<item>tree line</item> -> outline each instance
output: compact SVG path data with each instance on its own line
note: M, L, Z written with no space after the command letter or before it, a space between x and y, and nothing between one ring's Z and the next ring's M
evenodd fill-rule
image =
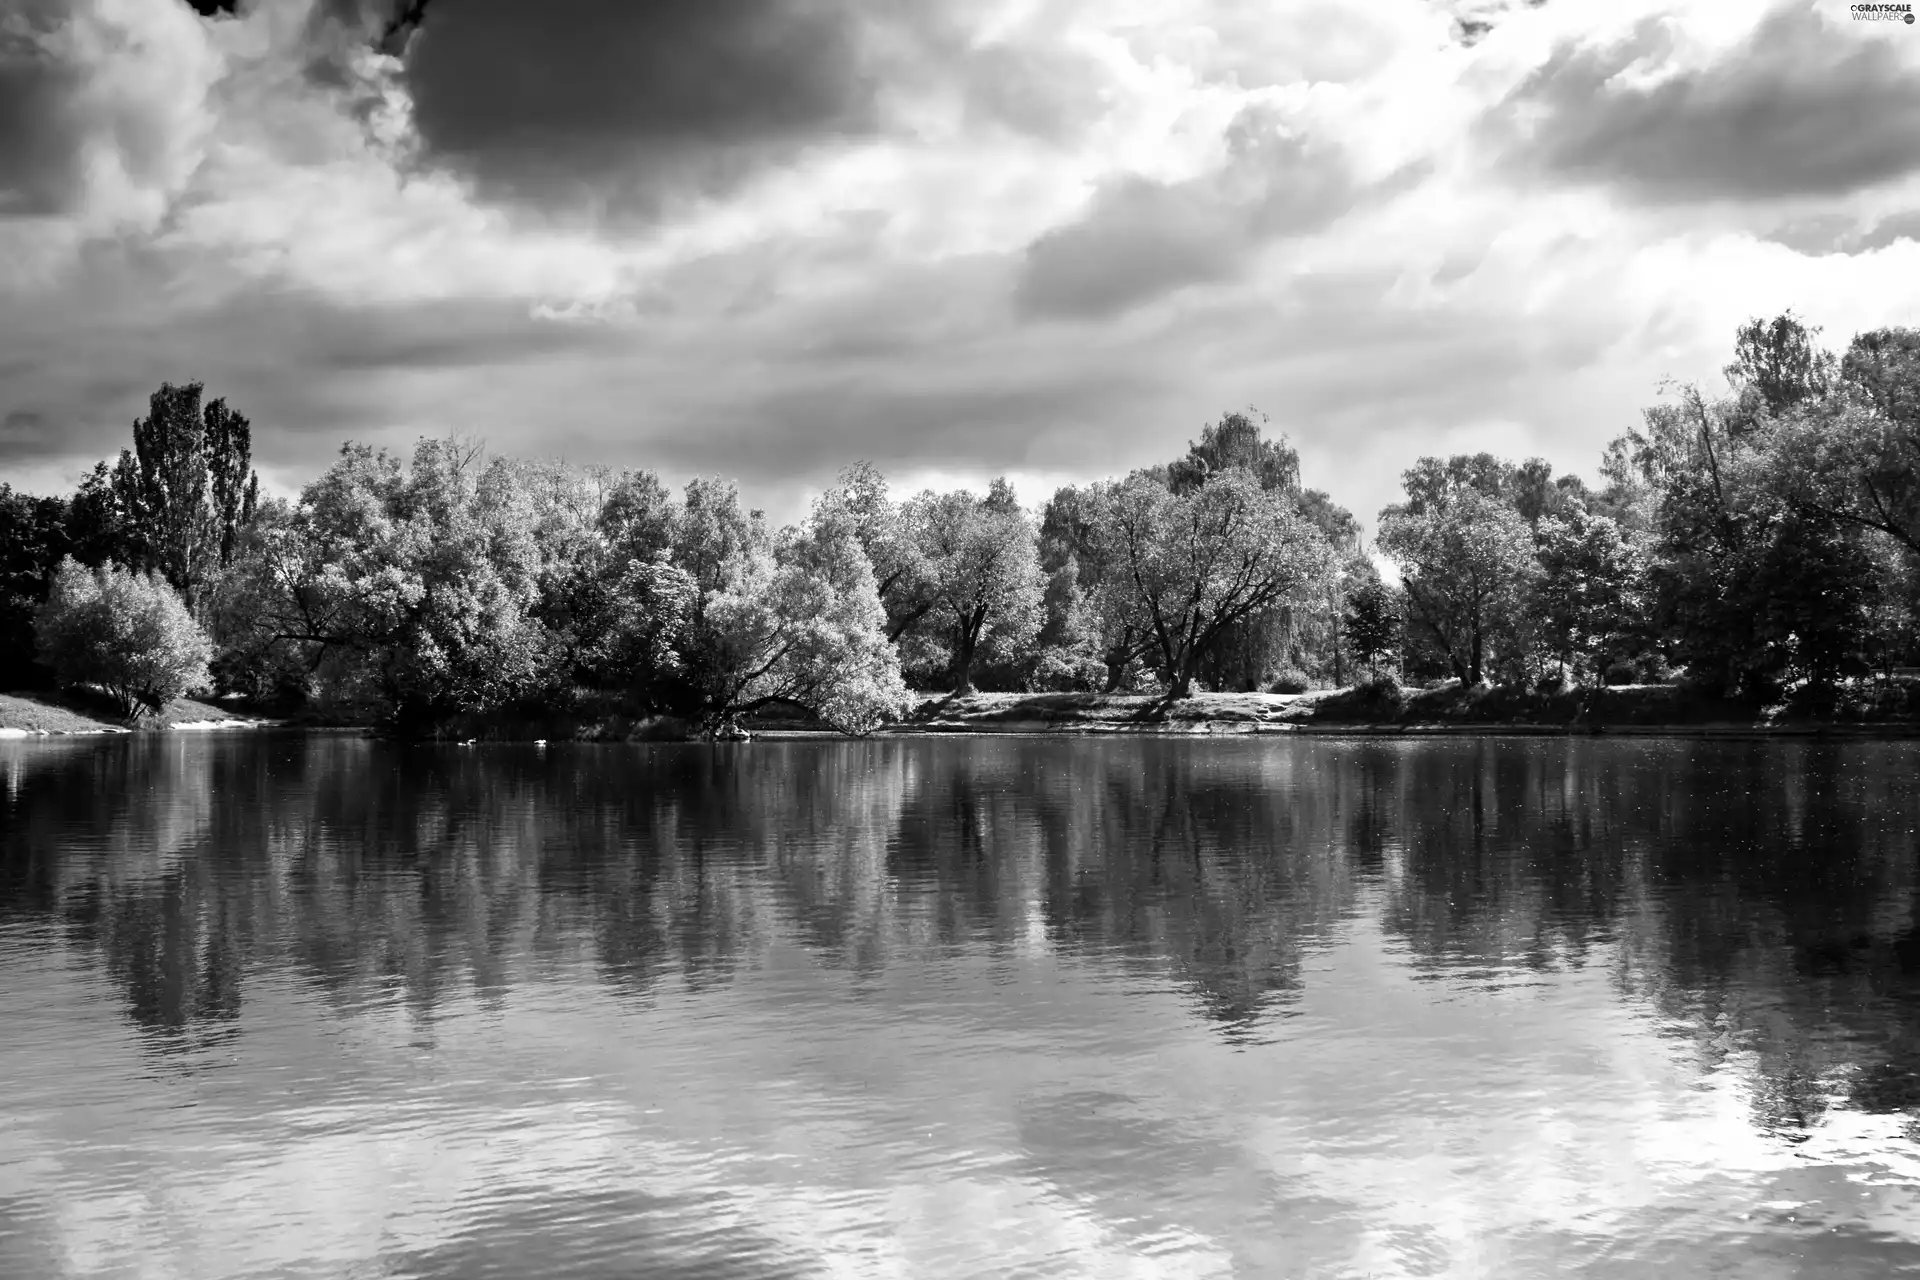
M72 495L34 498L0 486L0 664L33 680L107 690L133 715L193 689L329 709L428 734L471 715L602 707L679 719L711 732L763 707L797 708L852 734L903 715L914 690L1295 691L1371 678L1541 684L1685 679L1720 697L1816 696L1915 661L1920 585L1920 330L1863 332L1837 357L1792 313L1740 328L1724 395L1683 384L1606 448L1596 482L1485 454L1419 458L1403 475L1404 499L1380 512L1375 549L1398 573L1383 579L1351 513L1302 481L1298 453L1254 411L1224 414L1169 463L1057 491L1037 511L1023 508L1008 484L896 498L878 469L855 463L794 525L775 529L724 480L698 478L674 494L654 474L496 456L460 438L422 440L407 458L353 443L293 501L261 500L251 466L251 423L197 384L161 386L116 463L100 463Z

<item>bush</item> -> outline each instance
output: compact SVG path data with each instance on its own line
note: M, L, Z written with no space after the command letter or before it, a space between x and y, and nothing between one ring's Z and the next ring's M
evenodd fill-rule
M161 710L176 697L208 687L212 643L172 587L154 573L135 574L108 563L90 572L68 557L58 566L48 599L35 614L35 637L40 657L64 687L94 685L115 699L129 719Z
M1639 673L1633 664L1625 662L1614 662L1607 666L1604 673L1605 684L1609 686L1631 685L1638 682Z
M1271 692L1277 694L1299 694L1307 692L1313 685L1309 676L1297 667L1290 666L1280 670L1271 681L1269 687Z
M1390 669L1382 669L1366 677L1355 686L1356 691L1370 697L1389 697L1398 699L1404 696L1404 689L1396 673Z

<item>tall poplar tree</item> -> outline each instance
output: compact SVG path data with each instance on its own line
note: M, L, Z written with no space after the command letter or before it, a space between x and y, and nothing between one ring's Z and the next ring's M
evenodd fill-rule
M122 452L109 482L123 526L121 546L131 569L157 571L178 591L197 614L205 604L205 589L216 571L232 563L241 530L252 521L257 505L257 478L251 467L251 429L249 420L219 399L202 406L203 383L164 384L150 396L148 415L133 424L134 446Z

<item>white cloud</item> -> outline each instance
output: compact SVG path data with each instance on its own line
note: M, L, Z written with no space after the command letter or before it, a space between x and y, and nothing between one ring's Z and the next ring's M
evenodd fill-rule
M409 163L405 80L394 60L361 52L334 86L303 74L309 0L264 0L239 20L203 24L180 5L86 0L94 122L141 118L135 151L114 151L95 128L84 203L62 219L0 221L16 269L0 281L0 337L22 352L0 382L0 409L51 424L47 437L0 439L8 476L41 476L104 452L156 377L205 376L255 415L262 462L293 478L349 435L395 443L456 424L504 449L741 476L750 499L786 515L852 457L876 457L900 476L1088 478L1169 457L1213 414L1254 401L1301 444L1309 479L1370 519L1416 454L1441 449L1535 452L1583 470L1667 375L1712 379L1739 320L1793 305L1842 342L1855 328L1920 320L1910 239L1857 255L1803 256L1765 238L1798 218L1862 238L1910 202L1913 178L1858 193L1683 209L1648 207L1607 182L1574 188L1503 163L1475 124L1559 51L1614 48L1653 18L1669 37L1618 69L1619 89L1708 70L1752 40L1767 14L1739 4L1339 5L1316 0L1274 6L1198 0L1005 4L952 23L954 47L1012 51L988 72L1018 86L1021 66L1060 68L1056 98L967 108L951 79L892 86L890 130L822 146L650 225L488 205L460 177ZM1231 159L1226 130L1253 107L1354 176L1353 205L1279 238L1223 245L1187 288L1067 325L1026 320L1015 305L1023 255L1131 181L1243 205L1263 175ZM1461 12L1494 24L1471 48L1451 36ZM1120 238L1105 252L1146 254L1154 240ZM1013 117L1064 113L1050 128L1015 128ZM1831 39L1886 43L1889 32L1846 29ZM1192 208L1183 244L1217 225ZM139 67L109 36L138 33ZM1269 178L1277 200L1308 179Z

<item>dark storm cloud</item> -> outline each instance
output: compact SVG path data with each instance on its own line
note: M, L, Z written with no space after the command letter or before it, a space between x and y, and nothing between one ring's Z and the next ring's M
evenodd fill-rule
M862 132L874 127L873 84L862 65L859 28L853 13L806 0L649 0L645 3L610 3L606 0L444 0L427 6L405 48L404 74L425 159L466 173L490 194L549 206L601 200L646 205L664 189L721 186L760 164L819 139Z
M1627 40L1603 48L1564 44L1484 122L1485 134L1519 172L1617 186L1648 202L1685 202L1844 194L1900 177L1920 167L1920 80L1904 65L1895 40L1907 33L1883 27L1839 29L1808 9L1788 8L1767 15L1748 39L1707 67L1683 70L1650 85L1609 83L1622 71L1670 56L1673 37L1658 19L1641 23Z
M1920 212L1908 212L1883 219L1863 230L1853 218L1843 215L1827 215L1795 220L1770 230L1764 238L1807 256L1855 255L1885 248L1901 240L1920 241Z
M79 454L104 455L118 449L150 391L162 381L202 380L251 416L262 432L260 447L276 462L310 461L327 455L342 439L413 416L388 394L396 381L425 374L465 379L574 354L615 349L623 339L607 328L559 324L535 318L525 303L477 300L345 306L295 289L258 289L182 311L153 315L129 292L112 321L99 320L103 299L82 299L71 314L60 303L0 316L0 347L19 357L20 365L3 383L7 430L0 432L0 466ZM429 433L462 424L422 418L419 430Z
M71 110L72 98L84 84L84 77L56 54L53 40L61 15L57 0L28 0L0 17L0 216L41 216L64 212L81 190L77 122Z
M1018 297L1023 311L1038 316L1093 318L1115 314L1180 287L1219 280L1230 275L1243 254L1245 233L1231 210L1220 208L1201 183L1164 184L1133 176L1099 191L1080 221L1044 234L1029 248Z
M1017 293L1018 305L1030 316L1094 319L1114 315L1181 287L1231 278L1253 250L1268 240L1320 228L1351 207L1361 192L1341 157L1312 149L1301 139L1278 130L1267 113L1249 109L1226 131L1230 157L1222 172L1171 185L1132 175L1102 188L1078 221L1046 233L1029 247Z

